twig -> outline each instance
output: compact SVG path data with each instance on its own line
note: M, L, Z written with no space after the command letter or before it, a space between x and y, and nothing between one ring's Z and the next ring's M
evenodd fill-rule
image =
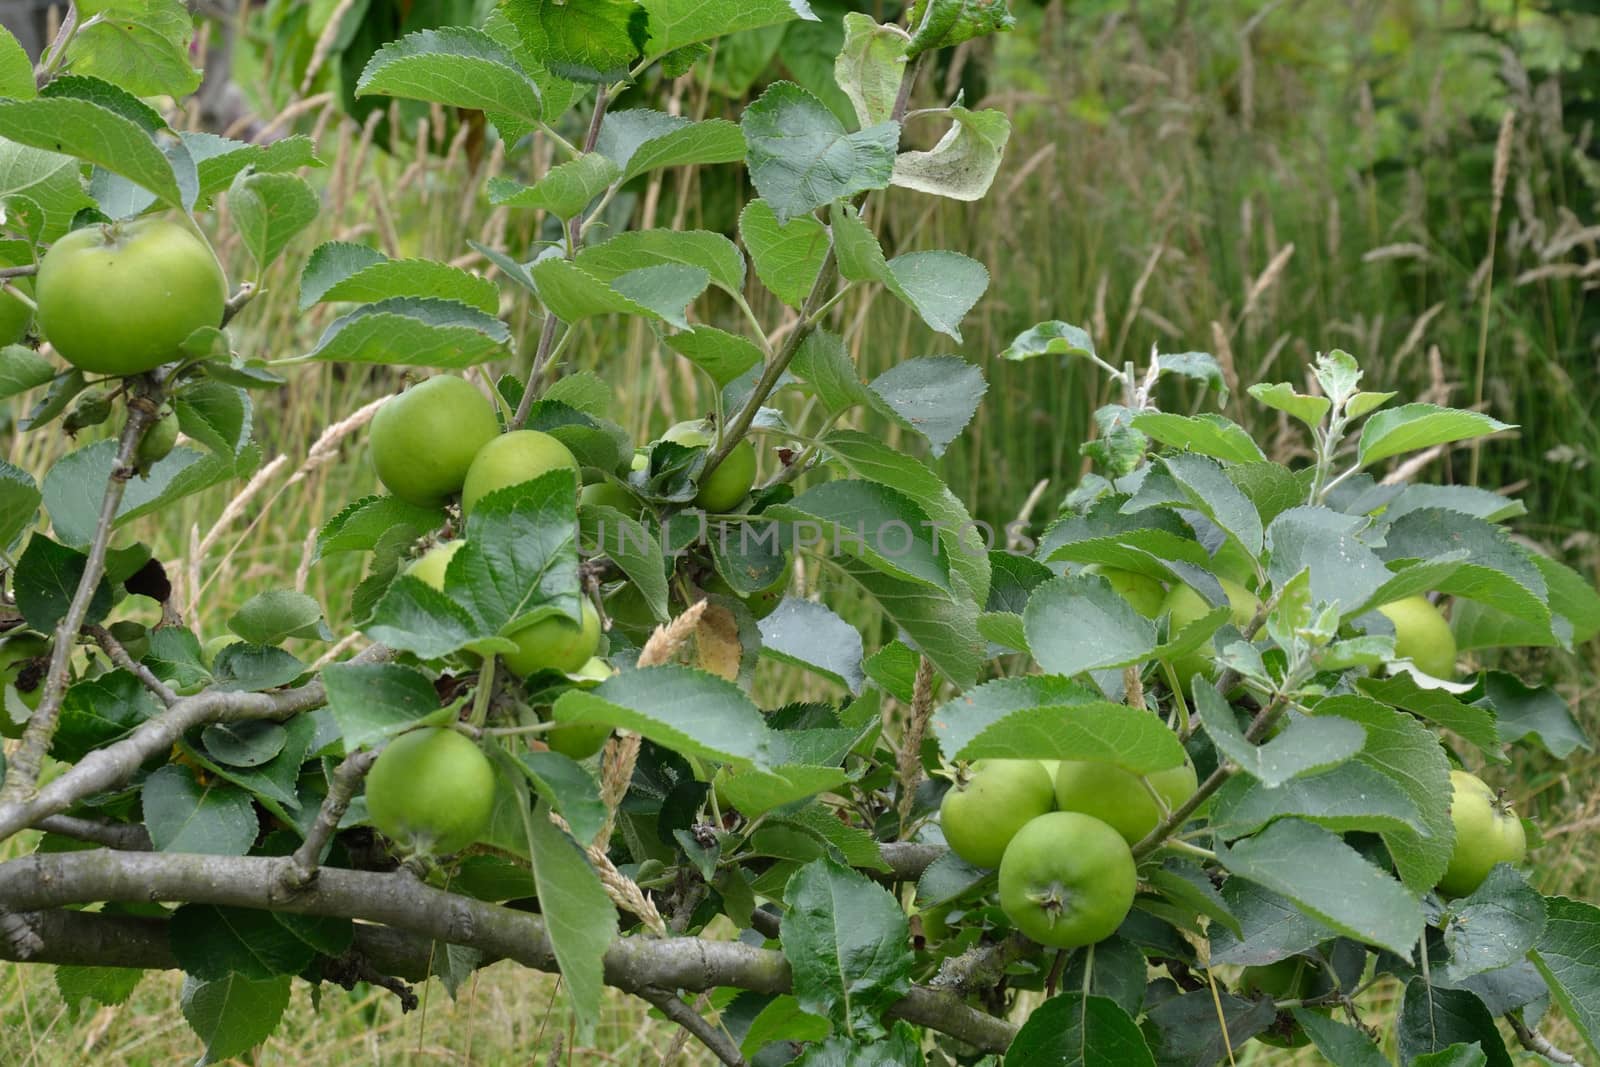
M946 959L931 983L934 987L964 997L997 984L1012 963L1042 951L1040 946L1019 934L1013 933L1001 941L973 947L960 955Z
M1505 1016L1523 1047L1555 1063L1565 1065L1576 1065L1580 1062L1571 1054L1555 1046L1537 1030L1529 1027L1515 1013L1507 1013Z
M899 825L897 838L906 839L917 789L923 777L921 750L927 724L933 711L934 683L934 671L930 658L922 656L914 680L913 697L909 720L901 741L897 764L900 793L897 808Z
M554 343L557 331L561 324L555 315L547 309L538 345L530 371L510 427L513 430L521 429L528 418L535 393L535 384L540 379Z
M242 693L209 688L193 696L181 698L171 708L144 722L123 739L87 754L73 767L38 790L33 796L0 804L0 841L37 823L42 819L65 812L84 797L118 788L131 779L148 759L167 751L188 731L208 723L262 719L279 721L323 705L326 694L320 679L296 688L266 693ZM362 651L352 662L378 662L390 658L392 652L379 644Z
M104 626L92 625L84 629L100 646L117 667L134 675L168 708L178 700L177 694L143 665L134 661L121 643Z
M86 620L91 603L103 577L113 525L129 479L135 474L134 456L145 431L155 419L162 397L161 387L152 379L145 379L128 402L128 416L121 435L114 465L106 484L96 528L77 587L68 608L57 627L46 679L39 705L29 719L21 744L9 758L5 784L0 790L0 812L19 803L33 793L39 770L55 734L64 695L70 681L70 662L74 642Z
M36 274L38 269L36 264L26 264L28 265L0 268L0 279L7 280L19 277L30 276Z
M323 965L321 974L324 979L338 985L347 990L353 990L357 983L364 982L387 990L398 998L403 1015L419 1008L419 1001L411 986L402 979L384 973L375 967L358 948L353 947L335 959L329 959Z
M244 282L234 294L226 301L221 325L225 326L258 294L259 290L253 283Z
M716 1056L720 1062L731 1067L745 1067L746 1061L727 1034L709 1022L676 994L667 990L648 988L639 991L638 995L662 1011L664 1015L698 1040ZM663 1067L677 1057L663 1058Z
M296 887L305 885L315 878L318 866L353 797L381 750L374 749L357 752L346 757L335 770L326 795L313 825L300 847L293 853L286 874Z
M101 845L110 848L131 851L147 851L152 847L150 837L142 825L98 820L56 814L40 820L34 825L34 829Z
M358 931L375 933L368 924L388 925L386 958L372 960L385 973L403 976L424 973L433 941L462 945L548 973L559 969L541 916L432 888L409 875L323 867L313 885L295 892L282 887L283 858L95 850L26 856L0 864L0 903L15 919L39 910L94 902L177 901L356 919ZM605 983L634 994L648 988L698 992L726 985L774 995L792 991L789 963L780 951L700 938L618 938L607 949L602 962ZM1010 1023L978 1011L950 992L915 985L887 1014L952 1035L982 1051L1004 1052L1017 1031ZM28 958L35 962L82 959L82 948L72 942L76 919L62 919L48 931L35 922L30 928L42 943ZM156 967L171 959L170 949L161 937L141 946L124 945L123 963L134 964L135 948L148 957L136 965ZM17 959L15 946L4 944L0 956Z

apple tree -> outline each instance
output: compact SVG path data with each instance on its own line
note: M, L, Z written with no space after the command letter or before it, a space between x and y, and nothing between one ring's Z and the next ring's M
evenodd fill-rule
M263 145L174 128L173 108L196 89L189 14L176 0L119 0L74 9L37 65L0 34L1 310L0 395L21 413L13 433L85 435L46 471L0 463L5 768L0 840L36 830L0 867L0 957L54 968L64 995L118 1003L151 968L184 971L181 1008L210 1061L245 1053L273 1033L295 985L380 983L410 1005L414 981L460 982L496 960L559 973L582 1030L593 1030L606 986L645 999L726 1064L1211 1064L1249 1043L1313 1044L1335 1064L1381 1063L1377 1024L1392 1026L1402 1062L1510 1062L1510 1044L1573 1063L1540 1029L1557 1012L1593 1053L1600 1030L1600 908L1536 891L1525 860L1539 840L1493 789L1515 744L1561 759L1591 743L1555 689L1479 663L1495 647L1572 647L1600 631L1600 599L1577 574L1513 537L1516 501L1471 487L1410 484L1405 459L1505 429L1494 419L1365 390L1354 358L1329 352L1303 382L1252 385L1251 398L1304 426L1311 462L1284 466L1224 416L1161 411L1174 386L1226 395L1215 359L1155 352L1145 367L1105 365L1085 330L1053 320L1022 333L1003 357L1087 359L1121 385L1083 450L1093 467L1044 528L971 516L930 462L885 442L892 424L935 459L964 430L986 389L980 369L948 351L911 355L866 382L850 352L862 296L898 301L951 342L988 285L987 268L956 250L895 246L878 224L886 195L980 200L1000 168L1011 125L1003 113L938 99L919 76L942 52L1010 27L1003 2L918 0L889 22L847 13L833 74L853 122L793 81L774 82L734 117L693 120L636 104L640 90L705 69L723 35L817 17L802 0L516 0L374 45L351 99L416 102L473 117L522 165L535 138L558 145L559 163L487 181L483 196L534 221L526 246L470 248L483 271L331 241L297 263L300 305L340 311L308 352L284 353L246 325L258 283L318 213L315 145L300 135ZM351 502L316 532L314 561L359 556L365 577L346 592L362 651L308 664L304 651L339 644L327 606L289 588L256 594L225 621L232 640L179 614L165 560L138 539L138 520L256 469L255 400L309 361L404 369L416 383L384 403L368 434L383 492ZM621 428L610 383L567 366L586 319L627 316L703 378L706 411L647 442ZM734 169L751 194L730 231L612 227L602 209L642 176L679 167ZM224 217L251 257L251 274L225 287L205 235ZM1380 983L1403 990L1386 1016L1366 993ZM134 622L139 597L162 606L158 626ZM771 676L794 701L763 703Z

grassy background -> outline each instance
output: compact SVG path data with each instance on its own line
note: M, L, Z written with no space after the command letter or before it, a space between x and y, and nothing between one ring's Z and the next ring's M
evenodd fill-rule
M1294 428L1256 407L1237 388L1262 379L1304 382L1314 352L1342 346L1363 360L1371 388L1487 409L1522 428L1483 449L1478 483L1528 498L1518 532L1593 576L1600 573L1599 310L1590 298L1600 279L1600 170L1580 121L1593 96L1573 46L1597 21L1553 21L1514 5L1369 0L1349 5L1168 2L1130 5L1101 1L1021 6L1018 33L959 51L920 87L927 102L956 91L1012 114L1016 132L990 199L970 206L897 192L869 205L889 246L961 248L990 266L994 282L955 346L875 294L851 294L836 313L866 377L911 356L956 351L983 367L990 387L974 423L941 461L943 472L977 516L1003 524L1044 481L1032 517L1046 519L1083 469L1078 450L1107 385L1082 363L998 360L1012 336L1043 318L1085 324L1108 359L1144 359L1150 351L1210 350L1223 359L1236 393L1225 407L1281 458L1304 448ZM257 396L256 430L269 462L252 482L203 494L138 528L177 577L188 619L209 637L242 601L265 588L294 585L320 598L340 633L358 562L341 556L306 569L307 538L346 503L377 488L363 449L363 407L400 385L397 371L311 365L289 368L287 389ZM440 114L425 128L430 151L379 149L373 121L362 127L316 101L279 125L315 134L328 167L314 175L326 210L262 281L267 291L235 323L240 351L273 359L307 351L333 313L297 310L294 265L324 239L370 241L394 255L428 255L474 265L467 238L519 251L538 235L532 219L491 209L478 193L488 173L539 174L549 146L508 163L496 152L481 156ZM435 986L425 1015L402 1018L387 993L328 994L317 1011L298 986L288 1021L258 1063L521 1063L545 1056L567 1021L554 980L500 965L481 973L454 1004ZM0 1063L174 1063L195 1053L169 976L149 976L127 1006L71 1017L45 969L7 969L0 997ZM1590 753L1559 766L1529 754L1490 775L1545 829L1534 876L1542 891L1600 897L1600 774ZM618 419L641 437L712 406L704 385L644 327L591 319L568 347L564 373L592 370L614 385ZM738 191L724 172L664 174L616 199L609 221L728 228ZM673 1041L670 1029L618 997L594 1049L579 1050L572 1062L654 1063ZM1557 677L1593 735L1598 657L1593 649L1518 657L1514 669ZM39 472L68 446L58 435L5 431L6 458ZM689 80L663 90L685 114L720 113L728 103ZM1428 474L1468 481L1467 453L1444 456ZM1212 407L1216 399L1178 390L1163 399L1174 410ZM235 279L249 276L236 241L218 241ZM515 333L531 349L526 306L507 305ZM1252 1044L1239 1062L1289 1062ZM932 141L940 131L912 125L910 139ZM782 310L768 302L756 311L775 326ZM704 311L736 328L730 307ZM1496 159L1504 191L1496 214Z

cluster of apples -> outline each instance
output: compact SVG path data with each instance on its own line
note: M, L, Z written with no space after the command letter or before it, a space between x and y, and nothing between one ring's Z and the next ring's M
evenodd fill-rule
M1114 932L1132 908L1137 871L1130 847L1156 828L1167 810L1184 803L1197 789L1196 771L1189 761L1142 777L1110 762L990 759L959 768L955 783L941 803L941 824L948 845L961 859L978 866L999 868L1000 906L1017 930L1041 944L1064 949L1096 943Z

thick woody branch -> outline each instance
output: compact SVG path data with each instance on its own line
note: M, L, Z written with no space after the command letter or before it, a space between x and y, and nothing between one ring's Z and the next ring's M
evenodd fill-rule
M281 720L323 705L326 693L319 679L296 688L265 693L244 693L211 689L178 700L171 708L146 721L122 740L91 752L66 772L33 794L0 805L0 841L50 816L63 813L87 796L115 789L128 782L146 761L169 750L185 733L204 724L258 719ZM374 645L355 659L368 663L389 657L388 649Z
M541 917L434 889L403 873L376 873L324 867L310 887L286 887L283 876L286 858L97 851L32 855L0 864L0 906L21 920L27 912L98 901L178 901L347 918L386 925L424 943L435 940L469 947L546 972L558 967ZM700 992L720 986L777 994L791 991L789 963L781 953L738 943L692 938L632 938L616 940L603 957L605 982L635 995L650 989ZM916 986L889 1014L952 1035L981 1050L999 1052L1007 1047L1016 1030L1006 1021L981 1013L951 994ZM28 957L37 960L53 958L45 931L36 925L32 930L43 945ZM404 976L407 971L375 959L380 971ZM12 959L20 953L7 942L0 950Z
M128 415L119 440L115 461L102 496L100 512L81 576L67 610L58 624L40 703L29 719L20 745L9 758L5 785L0 790L0 803L15 803L27 797L34 789L43 760L55 734L65 692L70 680L70 662L75 640L87 619L91 603L103 577L112 529L129 480L134 474L134 456L147 428L154 422L161 399L161 388L147 377L128 401Z

